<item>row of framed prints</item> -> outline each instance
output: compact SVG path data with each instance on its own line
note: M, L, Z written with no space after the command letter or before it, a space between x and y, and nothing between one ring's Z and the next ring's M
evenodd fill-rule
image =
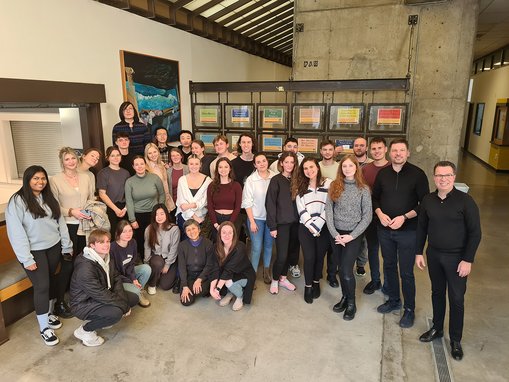
M292 135L298 142L298 148L299 152L310 155L319 154L320 144L323 139L329 139L337 146L341 146L345 153L352 153L354 140L359 136L348 136L332 135L326 136ZM278 153L282 152L284 143L288 135L283 133L279 134L271 133L262 133L257 135L258 151L268 153ZM217 132L200 130L195 132L195 138L203 141L206 149L206 153L214 153L213 139L217 136ZM237 150L237 143L242 132L228 132L225 134L228 139L230 152ZM388 145L392 139L406 137L403 135L394 135L389 137L385 137ZM372 137L367 136L368 143Z
M364 131L364 127L367 120L367 131L378 132L405 133L406 125L406 119L408 104L404 103L372 104L367 104L367 119L365 114L366 104L248 104L235 104L229 103L225 104L197 103L193 106L193 128L198 129L224 129L252 130L256 127L260 131L288 131L291 125L291 131L310 131L325 132L338 131L347 132Z

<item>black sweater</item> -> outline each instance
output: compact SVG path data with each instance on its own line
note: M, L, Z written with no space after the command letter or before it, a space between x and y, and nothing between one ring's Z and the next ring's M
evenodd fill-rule
M188 282L188 273L199 273L198 279L199 277L203 281L210 280L210 275L215 266L215 254L212 242L206 238L202 238L200 244L195 247L190 243L189 238L179 243L177 251L179 273L181 281L181 287L189 287Z
M425 196L420 206L420 210L418 218L417 235L417 246L416 250L417 254L422 254L427 236L428 239L428 249L435 249L441 252L456 254L461 254L462 261L473 262L475 254L481 239L481 231L479 210L473 198L469 195L454 188L444 199L440 199L436 191Z
M296 207L294 202L291 198L290 179L287 178L280 173L271 178L267 191L265 203L267 213L266 222L270 230L272 231L277 229L277 225L282 224L289 224L298 222L298 217Z
M380 170L375 180L373 188L373 212L379 207L382 212L392 218L402 215L412 210L419 214L419 204L422 200L429 192L429 185L428 180L424 172L418 167L410 163L406 162L398 173L395 171L391 165ZM399 230L415 230L417 226L417 218L406 220ZM388 227L383 227L379 221L379 226L386 229L391 229Z

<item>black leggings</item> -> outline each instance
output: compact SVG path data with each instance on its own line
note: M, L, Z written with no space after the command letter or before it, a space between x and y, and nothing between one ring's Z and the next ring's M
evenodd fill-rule
M289 265L296 265L298 261L300 245L298 237L299 223L295 222L295 223L277 225L277 236L275 240L276 244L276 259L273 265L273 280L279 280L280 276L287 276Z
M119 218L116 214L111 208L107 207L107 214L110 224L110 232L112 239L112 241L115 240L115 232L118 222L123 219L127 219L127 213L123 218ZM125 203L119 202L115 203L115 204L118 208L122 209L125 207Z
M64 301L65 292L69 289L70 282L73 271L73 266L75 258L82 252L86 245L86 240L85 236L78 235L79 224L67 224L68 229L70 238L73 243L73 257L61 257L61 268L59 273L56 278L56 295L57 303L60 303Z
M55 292L56 281L55 272L60 261L61 257L61 243L59 242L48 249L43 250L31 251L32 254L36 263L37 269L31 271L24 268L25 272L32 283L34 292L34 301L35 311L37 315L49 313L49 301Z
M343 296L348 299L346 300L355 301L355 294L356 284L355 277L353 273L353 268L361 247L363 235L361 235L344 246L335 243L335 238L329 235L331 237L331 241L334 253L338 261L339 267L339 277ZM341 235L350 233L348 232L340 232Z
M151 212L139 213L135 211L135 217L139 227L134 230L134 236L137 243L137 249L141 259L144 255L144 235L146 227L150 224Z
M177 276L177 261L170 265L168 272L165 274L161 273L165 265L165 260L162 256L156 255L152 255L150 259L149 264L152 270L150 278L148 282L148 286L155 287L159 283L160 288L164 290L168 290L172 288L176 282Z
M83 325L83 329L88 332L93 331L107 327L113 325L118 322L122 319L124 313L119 307L111 305L103 305L93 311L87 315L86 319L91 321ZM139 300L137 295L133 293L125 291L127 296L129 305L131 307L135 306Z
M299 226L299 240L301 244L304 260L304 271L305 283L307 286L311 286L313 281L318 281L322 278L322 274L324 262L324 257L330 244L329 236L330 236L326 226L323 227L319 237L314 237L305 225L301 224Z

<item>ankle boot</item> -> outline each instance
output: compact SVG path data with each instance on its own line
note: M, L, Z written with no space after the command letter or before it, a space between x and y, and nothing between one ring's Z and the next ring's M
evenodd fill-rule
M344 313L343 319L349 321L354 319L356 311L356 307L355 300L348 300L345 312Z
M339 313L343 312L346 308L347 302L346 303L346 299L343 295L341 299L337 304L336 303L333 307L333 311L337 313Z
M272 278L272 276L269 270L269 268L264 268L263 273L263 279L265 284L271 284Z
M312 286L313 294L313 298L316 299L320 297L321 293L320 286L319 282L313 282Z
M309 304L313 303L313 287L309 286L305 286L304 294L304 298L305 302Z

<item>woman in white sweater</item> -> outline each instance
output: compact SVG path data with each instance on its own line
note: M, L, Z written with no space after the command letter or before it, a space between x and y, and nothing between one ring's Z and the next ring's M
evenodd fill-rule
M256 273L257 272L261 252L263 247L263 263L264 267L263 276L264 281L267 285L271 283L271 275L269 270L272 253L273 240L266 222L266 217L265 198L271 178L276 174L268 169L268 161L266 157L262 152L253 157L255 170L245 181L244 186L242 200L242 208L246 209L247 219L247 224L251 240L251 262Z
M322 277L322 272L325 255L329 245L329 235L325 218L325 206L328 190L331 183L330 179L322 177L320 167L318 161L314 158L307 157L302 161L297 174L296 180L292 185L292 199L295 200L300 223L299 228L299 240L301 244L304 260L304 267L305 285L304 298L307 303L311 304L315 298L320 297L320 286L319 281Z
M184 232L183 227L186 220L193 219L200 224L201 235L205 237L209 236L210 226L207 217L207 189L212 179L200 172L201 168L201 161L198 156L193 154L188 159L188 163L189 173L181 177L178 182L176 206L177 204L177 212L176 216L178 225L181 231L181 235L184 237Z

